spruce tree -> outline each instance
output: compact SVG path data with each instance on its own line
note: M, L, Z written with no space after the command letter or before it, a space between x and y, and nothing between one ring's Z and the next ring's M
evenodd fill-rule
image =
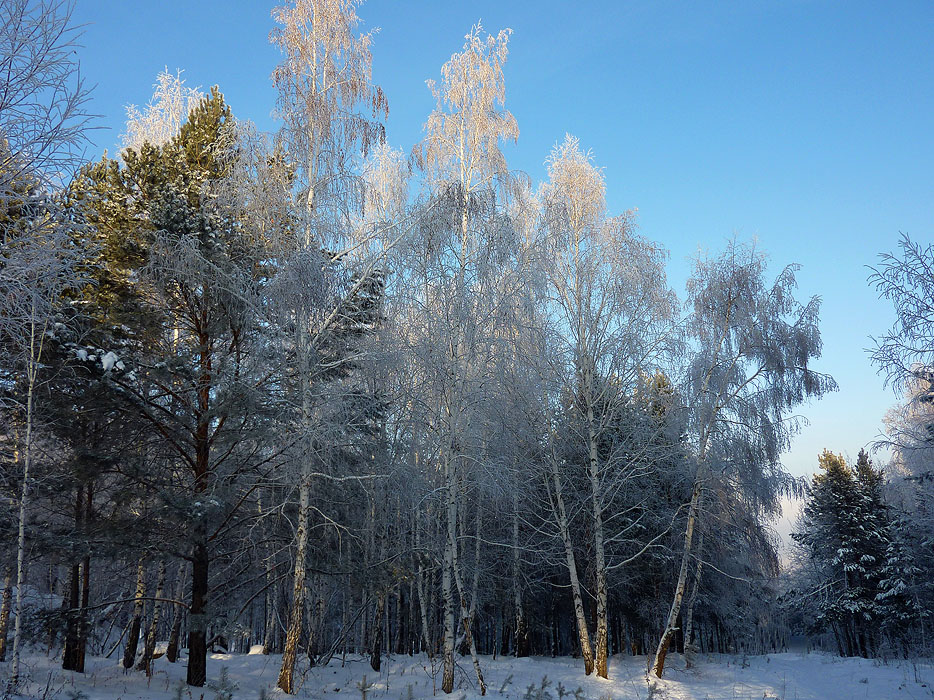
M818 459L823 472L815 475L800 523L801 531L792 534L793 539L803 546L818 573L818 579L812 592L818 601L814 623L815 630L829 629L833 631L841 654L846 656L869 655L871 642L867 637L869 625L877 615L874 590L871 586L872 556L866 553L868 539L864 519L868 511L866 498L854 473L840 456L825 449Z

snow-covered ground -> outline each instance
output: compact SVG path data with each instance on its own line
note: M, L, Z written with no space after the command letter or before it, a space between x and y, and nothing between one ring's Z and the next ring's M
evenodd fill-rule
M784 653L758 657L702 656L696 668L686 672L680 657L672 657L665 680L647 682L645 657L614 657L610 666L610 681L583 675L580 661L566 658L481 658L490 697L522 700L623 700L653 698L660 700L879 700L896 699L915 700L934 697L934 660L882 662L859 659L845 659L825 654ZM30 680L25 697L50 699L133 700L140 698L193 700L287 698L275 688L280 656L214 654L208 660L209 687L198 689L183 686L185 666L157 659L151 680L138 672L124 673L113 659L89 658L86 675L60 671L58 660L36 655L25 657ZM440 691L440 669L426 658L398 656L384 660L382 673L374 673L365 659L333 660L328 667L304 668L299 674L300 689L295 697L338 700L414 700L444 696ZM461 659L455 700L473 700L479 696L469 659ZM365 680L368 689L364 696L360 689Z

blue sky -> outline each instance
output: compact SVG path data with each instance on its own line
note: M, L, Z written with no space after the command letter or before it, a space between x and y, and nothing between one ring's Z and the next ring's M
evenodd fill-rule
M541 180L549 149L570 131L605 170L610 209L638 208L641 233L671 250L670 282L680 292L698 250L717 251L734 233L769 252L775 273L786 263L800 262L800 296L821 295L824 354L816 367L835 376L841 391L801 410L811 423L798 438L784 465L796 475L815 472L817 454L825 447L851 456L878 436L885 411L894 401L863 350L892 323L892 311L866 284L867 268L881 251L894 249L900 231L926 243L934 238L934 3L918 1L885 3L802 0L767 2L609 2L372 0L358 9L365 28L380 27L373 50L374 78L389 98L388 140L407 150L420 139L422 125L433 104L424 80L438 77L442 63L462 46L464 33L479 19L489 31L513 28L506 74L507 103L522 131L517 145L505 148L511 167ZM237 116L272 130L275 94L268 78L279 56L268 42L272 5L258 0L80 0L74 19L86 24L80 56L86 81L96 85L91 108L102 116L89 156L116 149L128 103L146 104L158 71L182 69L189 86L219 85Z

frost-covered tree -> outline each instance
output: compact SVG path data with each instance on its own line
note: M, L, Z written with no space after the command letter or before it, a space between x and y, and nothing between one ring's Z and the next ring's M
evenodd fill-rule
M793 598L812 610L814 630L832 630L841 654L871 656L877 652L881 643L881 632L905 631L905 620L917 621L917 613L904 578L912 579L915 572L906 559L889 506L883 501L882 472L874 469L866 452L861 450L853 468L848 467L842 457L825 450L819 461L823 472L815 475L796 532L791 537L804 548L807 558L801 575L806 581L805 590Z
M294 169L292 212L295 224L292 240L281 240L285 274L292 268L294 280L307 288L292 294L295 333L294 344L304 446L300 456L299 502L291 612L278 685L286 694L294 692L293 674L296 653L302 630L312 481L316 453L313 427L316 413L314 378L321 374L321 352L345 310L344 300L352 300L371 279L376 263L367 259L343 289L335 289L329 276L361 243L349 234L354 213L360 209L363 186L353 167L353 157L384 141L384 129L380 120L389 110L381 89L371 82L371 33L359 34L355 0L298 0L273 12L278 25L270 37L284 55L272 78L278 92L278 115L283 122L278 138L284 156Z
M934 363L934 243L925 246L903 235L899 242L900 253L883 253L878 267L872 269L869 281L881 296L892 301L896 316L894 326L876 341L871 357L888 383L898 388L904 388L914 383L920 374L925 375L929 383Z
M925 617L934 614L934 586L930 584L934 570L934 559L931 555L934 532L931 505L934 499L934 368L934 245L925 245L902 234L898 253L881 253L879 266L873 268L869 280L881 296L891 301L895 312L895 322L890 330L876 340L871 357L888 384L901 391L903 399L886 415L886 433L879 445L892 450L892 459L887 471L888 495L896 510L897 531L892 545L905 560L905 565L916 571L902 580L890 566L886 576L887 590L904 592L899 583L913 581L909 588L911 598L919 609L915 619L922 631Z
M632 562L650 544L644 541L626 556L612 556L626 541L641 540L639 503L621 504L620 494L651 493L646 487L661 456L656 453L652 433L658 428L640 411L633 411L630 400L645 377L654 374L674 332L675 299L666 287L663 250L636 235L632 211L614 218L606 215L604 178L574 137L569 136L554 149L548 161L549 179L542 192L545 243L544 270L556 338L560 338L560 376L573 381L562 390L570 397L571 418L566 424L570 439L578 444L587 466L584 470L590 502L587 529L593 533L596 611L595 652L591 650L585 618L561 479L567 479L555 463L552 477L559 529L564 545L582 652L587 674L595 667L599 676L607 677L608 637L608 573Z
M0 198L7 199L15 190L16 184L28 180L38 181L45 188L68 181L80 162L82 148L87 141L86 133L91 118L87 111L89 93L80 76L76 51L80 33L71 20L73 3L66 0L9 0L0 7L0 125Z
M200 103L204 96L198 88L186 88L179 70L174 76L166 69L157 76L152 98L142 111L133 104L127 107L126 133L122 135L123 148L139 152L145 142L155 146L161 146L176 136L192 110Z
M90 120L85 108L88 94L80 78L75 50L78 33L71 20L73 4L59 1L10 0L0 6L0 333L3 337L3 365L14 370L24 387L22 406L25 422L19 501L14 635L9 690L15 691L19 681L22 644L23 588L25 584L26 521L29 509L34 452L34 427L36 391L44 373L49 336L54 334L63 319L56 318L67 293L80 286L80 252L71 235L79 225L54 190L74 172Z
M691 407L689 431L698 466L686 521L683 553L667 620L655 656L653 672L661 677L668 648L677 629L691 564L703 565L696 555L694 535L711 469L732 472L736 484L760 513L777 512L779 494L788 477L781 469L780 453L788 447L799 422L789 413L797 404L836 388L833 379L810 368L811 361L820 356L821 342L818 321L820 301L816 296L803 305L794 299L796 265L787 266L772 284L766 283L766 258L754 248L732 241L720 256L698 260L688 284L689 336L694 350L682 391L685 403Z
M504 109L505 91L503 68L508 52L508 29L492 37L476 24L466 36L464 47L443 65L441 83L428 82L437 104L425 125L426 137L413 153L419 166L424 170L432 199L441 203L432 226L424 229L418 243L420 290L418 301L424 314L422 360L432 376L431 423L444 495L443 520L445 529L441 575L443 606L443 692L453 692L455 639L458 628L462 628L482 693L486 690L471 628L471 614L459 557L459 539L464 493L472 465L479 460L482 440L470 422L485 370L485 356L496 342L495 323L503 299L502 273L507 266L510 229L502 213L503 193L509 177L500 142L518 137L518 128L512 114Z
M146 142L139 151L125 149L122 164L108 161L87 171L82 200L95 214L96 230L106 252L100 286L87 292L105 337L116 346L99 350L99 372L128 424L135 420L146 426L137 449L136 468L126 465L123 473L137 484L137 513L153 509L147 527L162 534L147 545L191 560L188 684L204 685L208 630L219 609L210 592L210 572L219 530L229 526L243 502L235 490L240 479L268 457L258 455L265 415L261 394L271 380L257 319L258 294L265 242L222 192L235 159L236 139L232 114L216 87L188 116L177 135L159 147ZM110 325L133 329L121 336L109 332Z

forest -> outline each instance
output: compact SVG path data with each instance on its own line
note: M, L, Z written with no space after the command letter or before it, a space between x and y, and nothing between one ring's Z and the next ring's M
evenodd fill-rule
M434 102L420 141L404 152L386 144L384 123L392 101L372 79L372 33L361 32L356 0L296 0L272 12L270 40L282 53L273 76L277 130L267 133L237 116L218 85L202 92L167 70L158 76L150 103L129 109L119 151L88 163L84 156L95 95L79 77L80 33L67 0L3 0L0 16L0 573L0 672L6 697L34 697L36 655L77 674L99 657L142 679L173 663L191 690L215 683L207 666L213 654L259 655L273 661L269 689L298 694L307 670L359 659L377 676L388 659L417 658L439 696L466 688L485 696L497 657L570 657L578 677L613 678L613 657L639 657L644 678L662 678L708 654L764 655L802 644L847 658L900 659L934 656L934 247L903 234L862 273L897 319L866 357L903 397L887 414L887 435L849 464L841 453L859 446L827 445L810 480L788 474L781 460L801 426L799 407L837 389L833 377L814 368L822 350L819 298L799 295L794 261L772 261L757 243L737 236L696 259L685 290L670 287L665 246L642 235L634 211L609 212L604 172L578 138L566 134L547 155L543 183L509 167L501 148L521 135L507 104L504 75L511 33L473 26L429 86ZM790 559L783 560L774 524L786 498L804 499Z

